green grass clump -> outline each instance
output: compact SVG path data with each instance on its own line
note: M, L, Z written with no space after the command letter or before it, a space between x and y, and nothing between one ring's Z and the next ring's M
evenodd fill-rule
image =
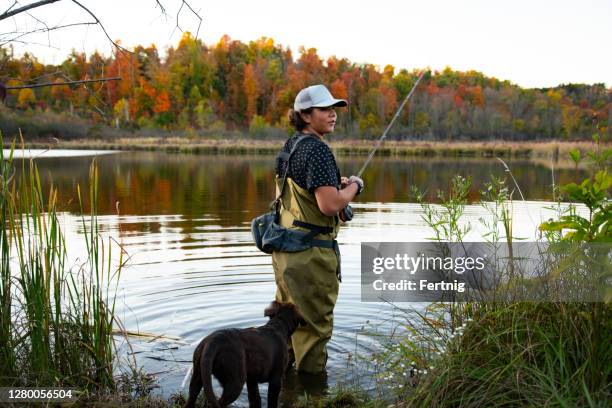
M447 407L516 406L557 406L561 407L600 406L611 398L612 354L609 349L612 342L612 329L609 323L612 317L612 307L605 305L596 320L592 318L597 306L592 303L516 303L504 305L477 306L475 320L467 325L463 334L452 339L436 365L437 369L421 380L416 387L405 395L406 403L411 406ZM597 331L600 337L596 340Z
M585 277L599 283L593 292L600 292L595 301L547 301L448 302L429 305L425 313L412 313L406 325L410 335L397 341L402 347L390 348L382 354L389 372L386 378L400 378L398 368L403 360L415 360L409 380L399 384L395 382L396 406L433 407L481 407L485 406L524 407L605 407L612 401L612 307L609 289L611 270L609 262L609 247L601 246L589 250L587 245L582 246L597 262L585 264L583 258L571 256L569 261L551 265L548 274L552 277L565 277L560 282L570 288L573 282L568 274L573 263L581 266ZM590 156L594 168L592 177L579 184L571 183L552 193L567 194L566 200L571 203L566 211L560 211L559 218L542 223L539 228L551 245L549 251L561 244L602 244L612 242L612 206L609 195L612 178L608 172L609 151L599 149ZM455 178L449 197L440 196L442 203L438 209L420 201L426 213L424 220L435 232L434 240L460 242L467 231L457 222L462 216L470 179ZM492 216L492 222L483 221L490 232L484 236L494 243L505 242L511 256L513 243L517 238L512 235L512 195L502 180L494 179L482 196L488 201L483 204ZM583 203L588 210L588 217L581 217L576 210L576 203ZM506 164L502 162L520 192ZM430 369L413 370L416 365ZM517 270L509 268L512 277Z

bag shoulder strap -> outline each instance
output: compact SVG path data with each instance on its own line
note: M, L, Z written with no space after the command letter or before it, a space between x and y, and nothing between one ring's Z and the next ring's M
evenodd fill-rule
M273 204L278 214L278 205L283 194L286 182L286 180L289 168L290 160L293 155L297 149L300 142L307 138L310 138L314 136L307 134L303 134L297 139L289 153L285 152L281 152L278 156L282 160L287 162L280 191L279 194L274 201Z

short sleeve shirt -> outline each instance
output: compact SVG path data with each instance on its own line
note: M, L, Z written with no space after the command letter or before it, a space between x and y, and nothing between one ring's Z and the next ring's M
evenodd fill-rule
M312 136L306 138L300 142L290 161L287 177L292 179L297 185L313 193L317 187L324 186L331 186L339 188L340 182L340 173L330 147L323 141L316 136ZM301 133L298 133L289 138L282 149L283 152L290 152ZM286 162L277 157L276 162L276 173L279 177L283 177L286 167Z

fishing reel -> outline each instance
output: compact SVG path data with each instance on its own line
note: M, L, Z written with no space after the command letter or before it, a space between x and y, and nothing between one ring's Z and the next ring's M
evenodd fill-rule
M349 204L339 212L339 218L344 222L352 221L354 213L352 208ZM357 176L351 176L349 183L357 183L358 187L357 195L361 193L364 187L363 181Z
M353 210L351 206L347 205L346 207L342 209L339 213L339 217L343 222L347 222L352 220L353 218Z

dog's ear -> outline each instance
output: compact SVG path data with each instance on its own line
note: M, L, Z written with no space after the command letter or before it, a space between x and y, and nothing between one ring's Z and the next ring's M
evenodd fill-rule
M276 301L271 302L269 306L265 309L264 314L265 317L269 317L271 318L275 316L276 315L281 304L275 300Z

